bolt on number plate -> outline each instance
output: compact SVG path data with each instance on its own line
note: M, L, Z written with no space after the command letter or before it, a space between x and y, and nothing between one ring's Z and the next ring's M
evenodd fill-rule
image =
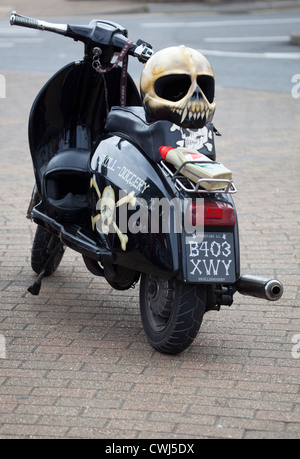
M235 263L234 242L233 233L223 232L213 232L209 233L205 233L203 238L201 241L196 238L194 239L190 237L186 240L187 248L187 259L188 281L195 282L234 283L236 280Z

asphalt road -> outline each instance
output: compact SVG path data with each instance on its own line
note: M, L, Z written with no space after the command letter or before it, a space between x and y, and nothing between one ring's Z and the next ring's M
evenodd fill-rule
M149 15L119 16L110 16L110 19L120 23L129 30L129 37L134 40L142 38L152 44L155 50L170 46L184 44L199 50L210 60L215 72L217 85L227 87L254 89L290 93L293 85L292 78L300 72L300 47L289 44L291 34L300 30L300 11L252 14L200 15L201 14L170 16ZM0 72L12 71L52 73L71 60L81 59L83 52L82 45L60 36L40 31L9 26L8 21L0 20L0 43L1 63ZM139 79L141 64L130 59L130 72L135 79ZM76 18L61 18L60 22L69 23L88 23L92 18Z

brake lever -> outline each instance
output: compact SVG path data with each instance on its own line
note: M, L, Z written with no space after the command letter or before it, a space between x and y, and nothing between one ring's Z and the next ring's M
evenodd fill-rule
M148 44L139 40L138 39L137 45L138 45L135 49L133 54L134 54L135 58L136 56L140 62L144 63L148 61L154 54L154 52L152 49L151 45Z

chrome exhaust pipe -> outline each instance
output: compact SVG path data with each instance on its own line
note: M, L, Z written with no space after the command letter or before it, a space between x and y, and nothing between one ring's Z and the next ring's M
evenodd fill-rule
M248 275L242 275L238 280L236 284L237 290L240 294L269 300L270 301L276 301L280 299L283 293L283 286L281 282L275 279L268 279L256 276Z

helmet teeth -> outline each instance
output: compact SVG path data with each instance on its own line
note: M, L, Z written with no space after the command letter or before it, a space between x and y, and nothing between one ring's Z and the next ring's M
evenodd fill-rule
M194 110L191 105L188 105L183 108L177 108L172 110L182 117L180 122L182 123L187 119L190 121L194 120L194 121L202 119L207 121L210 113L209 109L207 109L207 107L201 105L197 105Z
M187 108L185 107L182 114L181 123L186 119L188 112Z

